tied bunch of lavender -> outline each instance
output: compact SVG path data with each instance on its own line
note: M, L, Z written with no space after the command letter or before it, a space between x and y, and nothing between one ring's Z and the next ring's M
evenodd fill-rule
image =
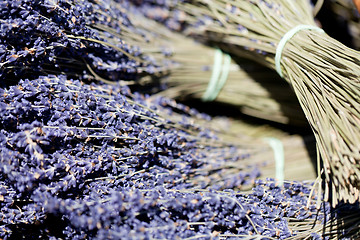
M284 124L300 126L307 126L307 122L300 107L295 95L291 90L289 85L278 77L276 72L271 70L256 63L240 58L236 58L227 64L224 63L231 57L215 49L196 42L192 39L186 37L182 34L171 31L162 24L143 16L146 8L146 4L134 7L130 5L129 18L135 27L145 34L152 48L159 49L169 49L168 51L172 53L171 57L172 65L169 76L165 78L160 79L160 91L154 96L159 95L183 100L194 99L200 99L204 101L213 101L234 106L239 109L242 113L252 116ZM226 76L225 83L221 88L209 91L209 86L211 85L216 72L220 73L218 77Z
M360 117L359 106L360 87L359 82L360 72L359 53L347 47L330 37L316 26L313 16L310 1L285 1L277 2L268 0L240 1L210 1L197 0L193 1L174 1L171 7L182 13L182 28L184 32L200 40L216 46L234 55L249 58L275 70L291 85L312 128L318 144L319 151L323 159L326 199L331 199L334 205L343 200L352 203L360 199L360 180L359 155L360 131L358 127ZM288 38L282 38L286 33L298 30L294 35ZM280 41L287 39L283 46L278 48ZM275 59L275 55L280 58Z
M129 38L134 38L145 42L141 34L133 28L123 8L114 7L107 1L100 1L96 3L84 0L78 1L62 0L58 1L44 0L39 1L17 0L15 1L1 1L0 14L1 29L0 50L0 78L2 82L18 79L29 78L33 79L40 75L64 73L71 77L75 77L80 79L109 81L128 80L137 80L141 77L158 74L164 70L153 58L149 58L139 49L138 45L129 45L124 39Z

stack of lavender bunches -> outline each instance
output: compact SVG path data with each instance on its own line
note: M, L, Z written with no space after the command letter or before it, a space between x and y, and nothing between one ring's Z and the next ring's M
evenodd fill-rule
M356 206L344 205L333 210L322 199L312 182L285 182L281 185L273 179L258 180L262 165L273 156L271 150L257 139L244 137L230 143L225 141L226 133L212 128L211 117L167 98L151 98L132 91L126 84L144 78L162 75L167 69L142 53L141 49L110 38L103 38L108 31L121 32L124 39L138 36L125 15L125 10L113 13L106 1L93 3L86 1L0 1L1 31L0 104L0 239L222 239L226 238L269 239L300 239L353 235L359 220ZM114 14L119 16L116 22L112 20ZM158 52L163 55L166 61L166 52Z

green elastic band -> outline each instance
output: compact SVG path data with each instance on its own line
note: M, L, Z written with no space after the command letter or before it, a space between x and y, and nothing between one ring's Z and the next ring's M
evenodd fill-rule
M279 43L276 50L275 59L275 64L276 70L281 77L283 77L282 71L281 68L281 58L284 47L289 40L298 32L302 30L315 30L320 32L324 32L324 30L318 27L310 25L297 25L297 26L288 31L282 38Z
M218 49L215 50L214 58L214 62L213 69L210 81L204 94L202 98L203 101L212 101L216 98L226 82L229 73L231 61L231 57L227 54L223 54L222 51ZM224 60L221 59L223 59L223 55L224 55Z
M264 139L270 146L273 149L275 161L275 166L276 170L275 177L277 180L280 186L283 184L284 178L284 167L285 163L284 150L282 142L279 139L275 138L264 138Z

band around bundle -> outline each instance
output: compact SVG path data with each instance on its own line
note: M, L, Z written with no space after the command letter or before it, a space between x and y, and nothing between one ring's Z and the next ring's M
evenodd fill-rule
M285 178L285 162L284 149L282 141L280 139L272 137L268 137L263 139L272 149L274 153L275 165L275 174L276 182L277 180L279 186L282 186Z
M205 92L202 97L203 102L204 101L211 101L215 100L221 90L226 82L230 69L231 59L230 55L226 54L222 54L224 53L219 49L215 50L214 58L214 62L212 74L209 83ZM223 57L224 55L224 59L223 61Z
M291 29L285 34L284 35L281 40L280 40L276 50L275 59L275 67L278 74L282 77L283 77L283 74L281 68L281 59L283 50L287 42L297 33L302 30L315 30L320 32L324 32L324 30L316 26L310 25L297 25L297 26Z

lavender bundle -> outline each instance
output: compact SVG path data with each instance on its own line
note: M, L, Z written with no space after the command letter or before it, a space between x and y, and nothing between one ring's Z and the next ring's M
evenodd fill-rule
M359 153L360 131L358 127L360 114L359 98L360 94L359 81L360 70L358 57L359 53L347 47L330 37L316 26L312 14L312 8L309 1L283 1L279 2L267 1L218 1L184 1L174 5L178 11L182 11L183 27L185 32L201 40L217 46L224 50L238 56L246 57L274 69L289 82L296 94L315 135L324 166L324 176L327 183L325 189L327 199L332 199L334 206L340 201L353 202L359 200L359 184L360 170L358 166L360 157Z
M129 18L136 28L147 32L147 37L153 48L166 48L172 53L171 58L173 62L169 77L165 79L161 79L161 84L166 83L165 88L154 96L160 95L183 100L188 99L201 99L204 101L214 101L232 105L238 107L242 113L259 118L290 125L305 126L307 122L302 112L295 95L294 96L288 84L279 79L275 72L253 62L242 59L237 59L237 61L230 61L231 57L225 54L220 51L196 42L180 34L169 30L160 24L142 16L140 13L133 9L133 14L129 14ZM224 83L222 87L209 89L210 82L223 77ZM213 74L218 71L218 76Z
M132 80L137 80L150 76L166 74L167 69L160 63L149 57L139 49L139 45L130 45L124 40L130 38L143 39L142 34L136 31L127 17L125 9L112 7L108 1L100 1L96 3L85 0L77 1L73 0L51 1L46 0L34 1L18 0L14 1L2 1L0 11L1 32L0 47L0 81L16 80L50 74L66 74L70 77L89 80L99 80L107 82L124 80L128 80L127 84L132 84ZM166 60L165 53L161 53L162 58Z

